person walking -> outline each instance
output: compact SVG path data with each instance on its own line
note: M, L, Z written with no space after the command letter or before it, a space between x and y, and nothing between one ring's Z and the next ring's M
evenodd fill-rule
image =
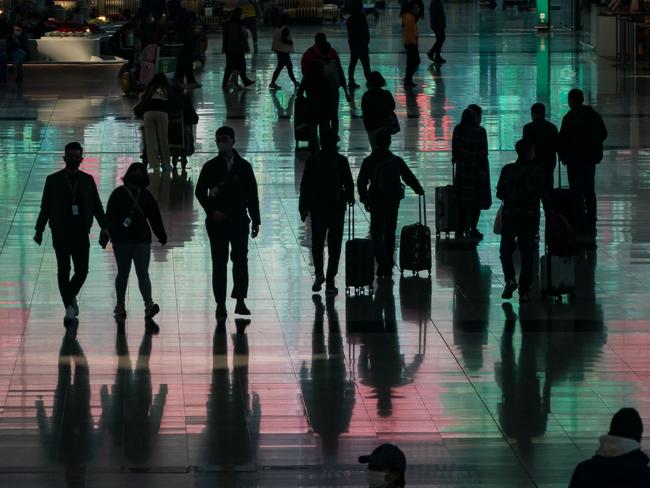
M273 73L269 88L272 90L280 89L276 82L283 68L286 67L289 77L297 89L298 83L294 75L291 55L294 51L294 43L291 37L290 31L288 26L289 18L286 14L282 14L279 26L274 30L272 41L272 50L276 53L277 61L276 69Z
M446 39L445 28L446 30L446 18L444 9L443 0L431 0L429 9L430 19L430 26L436 38L435 42L427 54L430 60L438 64L446 63L446 61L441 55L442 48Z
M327 82L329 94L328 99L328 105L326 105L328 128L338 135L339 123L339 113L340 89L342 88L345 94L346 101L351 101L346 82L344 72L340 60L330 57L331 45L327 42L321 46L321 61L323 64L323 74Z
M309 150L313 153L317 152L320 148L319 137L319 133L322 135L326 130L330 129L330 119L331 107L334 102L330 97L332 96L328 81L324 74L324 67L322 61L318 61L310 64L311 71L306 74L301 81L297 91L298 104L304 103L306 121L309 126L310 133L309 142Z
M250 31L253 43L253 53L258 53L258 23L262 16L260 5L257 0L240 0L238 6L241 10L241 20L242 26Z
M595 237L596 233L597 211L597 200L595 192L595 179L596 165L600 163L603 157L603 143L606 139L608 134L607 129L600 115L590 106L584 104L584 93L578 89L572 89L568 95L569 112L563 117L559 133L558 148L560 159L567 167L569 186L581 203L583 209L584 216L578 233L583 233Z
M338 136L330 129L321 134L321 150L314 154L307 160L300 186L299 210L303 223L309 215L311 219L312 241L312 257L316 275L312 291L319 292L323 284L327 284L325 294L332 296L338 293L335 283L335 278L338 270L344 227L346 205L354 205L354 185L348 160L337 151ZM324 273L324 243L327 238L328 256L327 274Z
M321 32L315 34L314 44L304 52L301 58L301 71L304 76L312 72L315 64L323 62L322 58L325 56L322 52L322 48L327 44L327 38L325 34ZM340 57L335 49L330 44L330 48L326 57L338 64L341 65Z
M407 57L405 76L403 83L405 88L412 88L417 86L413 80L413 76L417 69L420 63L418 32L417 28L418 12L418 6L414 0L410 0L402 7L401 12L403 32L403 41Z
M235 143L235 133L231 127L223 126L217 130L215 136L219 154L204 164L196 185L195 195L206 213L206 226L211 248L212 262L212 281L213 291L217 306L216 313L217 320L227 316L226 299L228 252L231 247L230 257L233 263L233 288L231 297L237 300L235 314L251 315L244 300L247 296L249 279L248 270L248 246L249 224L252 224L250 234L253 239L258 236L260 224L260 215L257 184L251 164L240 156L233 147Z
M549 195L554 186L554 172L556 165L556 157L558 146L558 130L556 126L545 118L546 112L544 104L540 103L536 103L531 106L531 117L532 121L524 126L522 138L531 141L535 149L535 162L542 170L544 174L545 195Z
M402 158L395 155L390 151L391 137L387 131L380 131L376 137L376 147L369 156L363 160L357 179L357 186L360 200L371 214L370 231L374 246L375 255L378 266L377 271L377 277L391 277L394 265L395 234L400 201L404 195L404 187L402 180L413 189L416 194L423 195L424 191L420 183L408 167Z
M194 59L197 48L197 39L195 35L193 22L188 12L183 8L176 22L178 32L182 45L177 60L177 65L174 77L175 84L183 85L186 79L187 83L186 87L190 89L200 88L202 85L196 81L194 73Z
M488 209L491 205L491 191L489 175L487 137L485 129L480 126L480 106L471 106L464 110L459 124L454 128L452 136L452 162L455 166L455 189L459 212L456 233L456 238L461 238L467 236L474 239L482 239L483 235L477 229L481 209Z
M368 77L367 84L368 90L363 94L361 103L363 123L368 135L369 142L372 150L376 150L376 138L379 132L386 129L390 119L395 109L395 102L391 92L383 88L386 86L386 81L382 75L376 71L372 71Z
M155 171L160 167L164 172L171 169L170 161L171 157L168 138L169 115L173 108L172 93L167 77L162 73L157 73L145 89L138 104L133 108L136 116L143 119L143 128L145 141L146 161Z
M110 237L113 244L113 251L118 269L115 281L117 301L113 315L118 319L125 319L127 314L125 303L127 286L132 262L135 267L140 291L145 305L144 314L146 319L151 319L160 311L159 307L152 299L152 287L148 271L151 253L151 231L152 229L161 245L166 245L167 237L158 205L155 199L148 189L149 179L145 165L141 163L132 163L122 178L123 184L114 190L108 200L106 212Z
M357 64L360 60L366 80L368 80L371 72L369 58L369 50L370 34L367 19L362 4L360 0L353 0L351 7L351 14L346 21L348 39L348 43L350 51L350 61L348 69L348 85L350 89L355 89L361 87L354 81L354 75Z
M529 139L522 139L516 143L517 162L503 166L497 186L497 196L503 203L500 257L506 282L502 296L503 299L510 299L518 287L520 303L529 301L533 274L535 254L535 237L539 232L540 200L544 194L545 183L542 169L535 164L535 147ZM516 247L519 247L521 258L521 271L518 283L516 279L513 256Z
M0 51L0 83L7 81L7 63L11 61L14 65L16 74L15 82L19 84L23 83L23 65L28 56L27 43L27 37L20 25L14 24L11 30L5 40L4 52Z
M42 245L44 228L48 223L51 230L53 246L56 254L58 286L66 312L64 321L68 323L74 320L79 314L77 297L87 277L89 262L89 233L94 217L101 228L100 241L108 241L108 232L105 214L93 176L78 169L83 159L83 147L77 142L70 142L65 147L65 168L48 176L44 187L40 211L35 228L34 240L38 245ZM70 279L71 259L74 266L74 275Z
M246 34L241 21L241 9L237 8L231 12L229 20L224 24L223 35L223 47L222 49L226 56L226 63L222 85L222 89L227 90L229 82L234 81L234 85L237 86L237 81L240 76L245 88L255 83L255 81L248 78L246 74L246 65L245 54L248 49L248 43Z
M642 420L637 410L633 408L622 408L612 418L608 434L601 436L599 440L600 444L596 454L590 459L582 462L576 466L568 488L604 488L615 487L638 488L650 486L650 469L648 465L650 459L641 448L641 442L644 428Z

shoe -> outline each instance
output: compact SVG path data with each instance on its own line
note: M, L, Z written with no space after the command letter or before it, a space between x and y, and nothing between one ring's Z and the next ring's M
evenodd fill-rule
M73 297L72 301L72 305L74 309L74 313L75 317L78 317L79 313L79 309L78 302L76 297Z
M436 56L434 62L438 64L442 64L447 62L448 61L440 56Z
M145 306L145 319L149 319L153 318L156 314L158 314L160 310L159 306L155 303L151 302Z
M313 284L312 289L313 292L319 292L321 291L322 285L325 281L325 277L323 276L317 276Z
M428 51L430 52L427 52L427 57L432 61L434 61L434 55L432 51Z
M236 304L235 311L236 314L243 315L251 315L250 311L247 307L244 300L243 299L239 299Z
M255 80L246 80L248 81L244 81L244 87L248 87L254 84L255 84Z
M519 297L519 302L522 303L526 303L530 301L530 294L528 291L524 292L521 292L520 290Z
M326 286L325 295L328 296L336 296L338 293L338 288L333 284L335 283L328 283Z
M281 89L281 87L275 83L271 83L270 85L269 83L269 89L272 90L277 90Z
M158 324L152 319L150 318L146 318L145 321L145 333L147 334L156 335L160 332L160 328Z
M236 318L235 321L236 333L238 334L242 334L244 333L247 326L250 325L251 321L252 320L248 319Z
M481 240L484 238L484 235L476 229L473 229L468 232L469 237Z
M350 81L348 85L349 88L352 89L356 89L360 88L360 85L353 81Z
M74 321L75 317L74 310L74 306L70 305L66 308L66 312L64 318L64 323L69 323Z
M115 318L118 319L123 318L121 319L126 318L127 314L127 312L125 308L125 304L117 303L114 309L113 313Z
M217 321L218 321L222 318L224 318L228 316L227 311L225 303L218 303L217 306L215 314Z
M501 296L504 299L511 299L515 290L519 287L516 281L512 280L511 280L506 283L504 290Z

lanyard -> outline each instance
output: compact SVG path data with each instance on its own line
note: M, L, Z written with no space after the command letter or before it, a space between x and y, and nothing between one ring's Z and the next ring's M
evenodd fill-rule
M131 210L129 217L132 217L135 210L137 208L144 214L138 203L141 192L139 188L136 197L133 197L133 195L130 191L126 185L124 187L131 198L133 200L134 204Z
M70 182L70 180L68 175L66 175L66 181L69 188L71 192L73 205L74 204L76 203L76 194L79 181L78 176L74 184L74 187Z

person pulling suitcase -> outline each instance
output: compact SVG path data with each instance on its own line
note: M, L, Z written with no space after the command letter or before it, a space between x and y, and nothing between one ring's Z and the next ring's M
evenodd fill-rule
M390 152L391 136L388 131L382 131L376 137L376 149L367 157L363 161L358 175L357 184L360 201L371 214L370 232L374 245L374 250L377 263L377 277L391 277L394 265L395 234L400 201L404 196L404 187L402 180L419 195L424 195L424 190L419 181L401 158Z

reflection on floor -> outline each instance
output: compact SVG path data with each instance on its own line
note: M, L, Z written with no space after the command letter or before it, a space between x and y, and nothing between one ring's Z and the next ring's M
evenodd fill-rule
M647 267L650 250L648 175L650 139L639 123L650 106L646 84L593 55L569 32L539 38L531 29L535 14L513 10L480 11L467 3L449 5L448 64L437 70L424 63L415 77L420 86L410 94L400 87L404 58L396 9L390 9L373 25L372 64L383 72L396 96L402 129L394 145L433 196L433 188L450 182L450 132L468 102L483 105L494 182L502 165L514 159L513 147L534 101L545 101L552 121L559 123L569 88L579 86L603 115L610 131L605 159L598 169L599 249L579 258L578 291L574 303L502 304L498 240L490 231L497 207L484 212L480 225L487 238L475 252L436 247L432 278L408 276L378 283L375 295L312 299L308 228L299 222L297 192L305 157L304 151L293 152L292 91L267 92L274 60L269 50L270 32L262 32L262 52L251 61L258 82L255 89L226 96L219 90L224 64L217 39L212 40L202 88L194 97L200 116L195 155L187 172L152 176L152 190L160 200L171 242L155 249L151 269L155 297L161 305L158 336L147 333L133 276L128 299L129 318L121 336L112 317L115 269L111 252L92 246L91 274L80 296L81 312L77 334L64 336L51 240L39 248L30 240L46 175L60 167L63 143L77 139L87 148L84 168L96 177L104 202L140 149L138 122L131 117L132 100L121 97L115 82L92 72L28 69L25 87L19 91L11 83L0 92L0 139L3 153L0 192L0 485L15 487L93 486L184 487L231 486L365 486L365 472L355 459L385 440L399 444L408 455L408 486L566 486L574 463L592 454L614 411L623 406L636 406L647 421L649 317ZM253 163L260 186L263 226L250 252L252 323L215 323L209 271L209 247L193 189L201 163L215 153L213 131L225 122L236 128L238 149ZM341 150L349 156L355 176L369 145L359 117L360 90L351 106L341 103ZM342 24L324 27L346 64L349 57ZM402 203L399 226L417 219L417 199L409 194ZM293 28L299 52L308 46L316 26ZM367 233L367 215L358 208L357 233ZM422 52L433 38L422 35ZM426 207L433 221L432 199ZM291 86L283 74L279 84Z

